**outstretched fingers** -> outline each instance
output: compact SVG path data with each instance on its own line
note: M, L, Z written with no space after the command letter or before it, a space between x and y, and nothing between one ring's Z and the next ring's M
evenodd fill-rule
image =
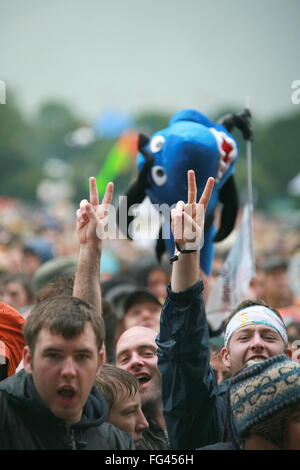
M188 204L192 204L196 203L197 193L197 188L195 174L194 170L189 170L188 173Z
M175 208L171 210L171 212L172 230L175 242L182 240L183 232L183 220L184 202L182 201L178 201Z
M214 179L213 177L209 177L206 183L206 185L203 192L201 196L198 204L203 205L204 207L204 211L205 211L210 200L211 196L214 186Z
M114 189L114 184L111 182L110 181L107 185L105 193L102 201L102 205L110 205L112 201L113 197Z
M98 206L99 204L99 198L96 180L95 177L90 177L89 180L90 201L90 203L94 206Z

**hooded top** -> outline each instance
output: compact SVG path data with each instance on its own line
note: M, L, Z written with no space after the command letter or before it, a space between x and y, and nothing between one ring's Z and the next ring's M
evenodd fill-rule
M0 355L8 359L8 377L14 374L22 358L22 354L25 344L25 340L23 334L23 326L25 321L20 313L10 306L4 303L0 302Z
M99 391L93 387L84 407L80 421L68 427L65 421L55 416L41 399L34 385L32 377L23 370L20 372L0 383L0 450L74 450L79 449L86 450L135 449L132 438L124 432L105 422L107 414L107 403Z

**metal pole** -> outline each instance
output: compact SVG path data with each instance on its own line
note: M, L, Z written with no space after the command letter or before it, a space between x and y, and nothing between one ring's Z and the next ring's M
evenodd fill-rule
M250 206L251 211L253 211L253 196L252 175L252 144L250 139L249 138L246 142L246 146L247 166L247 177L248 197L248 202ZM250 97L246 95L245 101L246 105L246 109L250 109Z

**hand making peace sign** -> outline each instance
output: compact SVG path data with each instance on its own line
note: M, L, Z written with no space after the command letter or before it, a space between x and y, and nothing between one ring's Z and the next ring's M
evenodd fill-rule
M108 183L106 189L102 202L99 205L99 199L96 181L95 177L89 177L89 188L90 202L85 199L80 202L80 209L77 210L76 215L77 220L76 227L77 232L80 244L93 243L101 244L101 233L104 233L105 227L107 225L108 213L113 196L114 186L112 182Z
M202 239L205 213L211 196L214 185L214 178L212 177L208 178L205 188L198 202L196 202L197 196L197 190L195 174L193 170L189 170L187 174L188 180L188 201L186 204L182 201L178 201L176 208L171 211L171 226L175 242L180 250L197 250L201 248L200 244Z

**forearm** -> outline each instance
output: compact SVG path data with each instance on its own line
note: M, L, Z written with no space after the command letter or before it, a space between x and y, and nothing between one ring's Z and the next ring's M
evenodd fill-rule
M100 268L101 250L93 245L85 244L80 244L79 253L74 284L73 292L73 296L77 297L90 304L94 305L99 313L102 313L101 295L100 276Z
M195 251L197 252L184 253L179 256L178 260L173 263L171 283L171 288L173 292L180 292L186 290L196 284L198 280L200 275L199 260L199 251Z

